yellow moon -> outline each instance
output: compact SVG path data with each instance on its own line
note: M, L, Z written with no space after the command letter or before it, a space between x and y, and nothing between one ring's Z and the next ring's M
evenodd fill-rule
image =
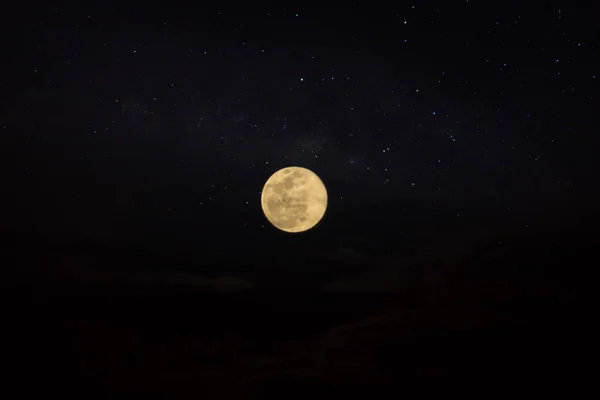
M321 180L315 173L308 169L300 167L290 166L275 172L265 183L261 196L261 204L264 214L271 224L282 231L294 233L306 231L314 227L323 217L326 211L328 198L325 186Z

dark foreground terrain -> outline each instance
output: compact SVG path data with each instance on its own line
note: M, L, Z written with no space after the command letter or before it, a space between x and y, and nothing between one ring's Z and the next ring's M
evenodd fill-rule
M107 282L99 283L63 282L48 275L10 276L4 280L2 354L6 381L20 393L37 392L77 396L81 398L113 398L141 394L146 398L305 398L316 393L338 395L381 392L401 393L418 378L434 383L446 376L468 385L484 380L507 386L555 382L572 383L586 379L590 352L582 294L581 283L589 273L597 243L595 236L577 234L516 245L501 254L474 255L459 265L425 265L419 273L407 273L406 284L394 294L328 294L318 290L256 289L228 295L207 291ZM5 261L15 266L15 255L6 250Z

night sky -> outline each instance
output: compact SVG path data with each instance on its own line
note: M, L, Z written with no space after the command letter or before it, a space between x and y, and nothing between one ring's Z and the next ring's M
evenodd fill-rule
M2 233L35 236L40 242L59 246L83 243L100 248L133 249L169 263L164 267L199 274L235 268L235 276L246 276L273 259L336 258L342 253L401 256L442 237L463 238L496 231L516 235L566 229L593 214L600 197L596 185L600 75L597 10L570 1L534 3L479 1L428 1L396 2L384 9L359 0L338 8L248 5L242 8L220 4L204 8L201 3L169 2L164 6L106 0L87 5L60 3L35 8L25 2L3 17L0 87L0 142L4 167ZM305 166L320 175L328 190L330 204L323 222L307 233L292 235L278 231L265 220L259 204L262 185L274 171L289 165Z
M592 314L584 307L598 289L585 290L582 284L597 267L600 217L598 184L600 135L600 9L597 2L464 0L456 1L343 1L336 7L326 2L120 1L116 0L36 2L24 0L0 8L0 292L2 308L0 351L4 382L15 384L14 394L37 389L81 399L120 398L119 393L147 398L274 398L345 397L362 389L370 399L377 389L405 394L414 377L452 376L466 388L484 380L498 380L490 389L540 380L535 390L568 381L570 392L590 375L589 362ZM322 179L328 191L328 207L323 220L308 232L289 234L269 224L261 209L261 189L273 172L288 166L308 167Z

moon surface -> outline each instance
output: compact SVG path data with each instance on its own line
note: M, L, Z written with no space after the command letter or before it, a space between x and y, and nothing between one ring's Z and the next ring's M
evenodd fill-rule
M325 186L319 177L309 169L294 166L290 166L277 171L268 179L263 188L261 196L261 206L266 217L273 226L285 232L296 233L306 231L314 227L323 217L326 211L328 198Z

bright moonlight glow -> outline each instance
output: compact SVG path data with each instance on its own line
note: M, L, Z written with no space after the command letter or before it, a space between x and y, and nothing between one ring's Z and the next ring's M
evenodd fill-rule
M261 196L261 203L264 214L271 224L283 231L295 233L306 231L314 227L324 216L327 206L327 191L322 181L315 173L308 169L300 167L291 166L282 169L274 173L265 184Z

